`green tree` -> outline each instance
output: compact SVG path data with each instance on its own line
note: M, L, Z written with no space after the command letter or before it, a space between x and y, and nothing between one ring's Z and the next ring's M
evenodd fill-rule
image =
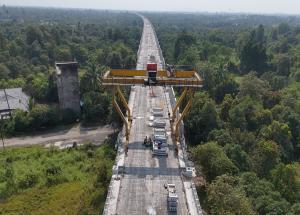
M224 121L228 121L229 117L229 112L233 105L233 99L231 95L227 94L226 94L222 103L221 106L220 118Z
M300 185L298 181L297 180L298 175L297 172L298 167L296 164L292 164L284 165L283 163L279 163L271 172L271 179L275 187L282 195L285 198L290 202L293 203L299 202L300 198Z
M0 79L7 79L8 78L10 74L10 70L8 69L6 65L1 63L0 66Z
M5 49L6 45L7 45L7 41L3 33L0 31L0 49Z
M105 70L104 66L98 65L93 61L89 61L91 62L88 62L87 70L81 78L80 81L80 85L81 93L83 93L91 91L100 92L102 89L100 78L103 73Z
M281 54L277 56L276 57L276 70L277 74L285 76L289 76L290 74L291 63L291 59L285 54Z
M270 170L280 161L280 152L276 143L272 141L262 141L258 143L257 144L253 151L251 161L252 170L258 174L258 175L263 177L268 175Z
M222 102L225 96L226 95L230 95L234 96L237 95L238 91L238 85L234 80L233 78L227 78L229 79L225 79L215 87L215 101L218 103Z
M192 143L196 143L206 139L210 131L218 127L218 124L219 120L215 105L207 96L207 94L196 94L194 100L194 102L186 121L186 125L189 132L188 133Z
M58 61L70 61L75 60L72 57L71 51L70 48L66 47L62 48L59 48L55 49L55 60Z
M237 178L231 176L223 175L218 177L208 186L208 203L210 207L209 210L210 214L215 215L233 214L238 215L252 215L256 214L252 207L251 202L246 196L243 190L239 187Z
M23 132L27 130L28 130L29 126L29 121L28 114L25 112L21 110L14 110L12 114L12 119L14 122L15 127L15 131L19 132Z
M281 123L277 121L273 121L270 125L263 129L262 128L261 135L265 138L271 140L279 144L283 158L287 160L291 160L293 156L293 146L291 140L291 132L288 125L284 123Z
M249 170L250 165L249 160L249 158L246 152L244 151L243 150L241 146L237 144L226 144L224 148L224 151L228 157L229 158L230 158L233 163L238 167L240 171L245 171Z
M32 97L38 100L43 100L45 101L47 99L49 87L48 77L44 74L43 73L39 73L29 78L28 83L26 87L26 89Z
M230 123L233 128L240 128L241 130L245 130L247 126L247 123L244 112L242 108L238 106L236 106L229 111L229 115Z
M75 46L71 48L72 52L72 56L74 56L77 61L81 64L85 65L88 58L88 50L86 48L79 46Z
M238 170L236 166L233 163L226 155L220 146L216 145L218 144L214 142L209 142L203 145L199 145L195 148L194 148L192 153L197 165L199 165L202 167L206 177L210 181L223 174L233 174L237 172Z
M251 71L254 71L258 73L258 74L262 74L265 70L267 66L267 59L266 48L263 42L257 40L255 32L256 31L252 32L247 41L243 47L240 54L241 68L241 69L243 73L247 73Z
M29 114L30 124L31 128L36 129L40 129L45 126L51 126L55 125L58 121L58 115L56 111L54 109L47 105L43 104L36 104L32 109Z
M114 51L110 53L109 54L107 60L108 64L107 65L112 68L117 69L123 68L122 67L122 58L121 53Z
M256 76L254 73L250 73L243 77L243 78L240 85L239 94L238 96L241 97L250 96L253 100L261 99L264 94L269 90L269 85L265 82L257 77Z
M208 138L209 141L215 141L221 146L226 146L224 145L229 144L233 143L233 140L229 131L224 129L214 129L209 133Z
M178 36L178 37L175 42L175 46L174 57L177 61L178 60L180 55L182 55L185 51L186 50L190 47L196 42L195 37L191 34L184 31Z
M248 198L250 198L255 209L259 214L271 214L286 215L289 210L290 204L286 200L281 197L280 193L276 191L272 183L264 179L259 179L255 173L251 172L246 172L241 175L240 180L240 184L245 191Z
M290 25L289 27L288 23L281 23L280 25L279 23L278 29L278 33L281 34L285 34L290 31Z
M26 30L26 41L28 45L31 45L34 41L38 41L40 44L42 41L42 37L43 37L42 33L38 27L34 26L29 26Z

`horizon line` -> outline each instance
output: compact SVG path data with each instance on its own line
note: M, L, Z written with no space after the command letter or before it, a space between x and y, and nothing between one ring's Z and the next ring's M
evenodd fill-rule
M255 12L251 11L247 12L243 11L204 11L195 11L175 10L147 10L139 9L135 10L131 9L130 10L124 9L110 9L104 8L74 7L54 6L38 6L18 5L13 5L1 4L1 6L16 8L20 7L27 8L35 8L54 9L58 9L79 10L91 10L95 11L99 10L104 11L108 11L129 12L136 12L157 13L185 13L196 14L194 13L203 14L226 14L247 15L255 15L274 16L300 16L300 13L270 12Z

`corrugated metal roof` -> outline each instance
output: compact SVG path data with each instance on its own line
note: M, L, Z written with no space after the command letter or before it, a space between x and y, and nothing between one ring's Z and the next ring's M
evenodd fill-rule
M29 107L29 98L22 90L22 88L12 88L8 89L5 89L4 93L4 89L0 89L0 111L7 110L22 109L20 110L28 111ZM7 96L7 100L6 101L5 91ZM8 100L9 105L8 106L7 101Z

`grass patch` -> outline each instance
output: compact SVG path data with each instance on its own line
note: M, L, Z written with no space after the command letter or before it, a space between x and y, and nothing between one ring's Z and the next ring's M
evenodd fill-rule
M99 147L88 144L78 148L62 150L51 148L47 149L40 146L36 146L23 148L9 148L0 154L0 214L99 214L103 209L107 192L107 188L111 175L112 166L116 155L112 144L113 140L109 139L106 144Z

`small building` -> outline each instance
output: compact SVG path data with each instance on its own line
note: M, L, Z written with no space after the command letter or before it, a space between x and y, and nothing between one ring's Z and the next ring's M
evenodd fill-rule
M76 62L56 62L55 67L56 65L57 85L59 102L59 106L61 111L68 109L72 109L75 113L80 114L80 95L79 91L78 70L78 63Z
M29 109L29 96L26 95L22 90L22 88L10 88L8 89L0 89L0 112L1 118L9 117L11 112L14 110L19 109L24 111L28 111Z

